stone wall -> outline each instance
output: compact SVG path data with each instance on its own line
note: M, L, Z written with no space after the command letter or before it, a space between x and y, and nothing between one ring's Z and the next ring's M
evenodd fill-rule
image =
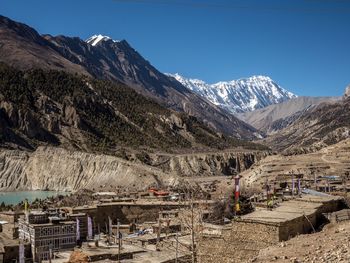
M335 199L323 202L316 202L316 208L313 212L290 219L280 222L276 221L266 222L255 220L242 218L234 222L228 227L222 227L221 229L216 226L213 230L208 229L204 231L205 235L202 235L198 244L199 249L198 254L201 262L218 262L222 263L229 262L245 262L257 256L260 250L276 243L287 240L297 235L312 232L318 225L322 216L322 213L336 211L341 208L341 200L334 198ZM307 200L299 202L308 202Z
M18 262L19 260L19 245L17 244L14 244L10 245L4 245L4 254L3 261L4 263L11 262ZM31 247L29 243L24 245L24 255L26 259L31 259L32 257L31 251ZM18 261L14 261L15 258Z
M278 237L279 241L284 241L288 240L293 237L298 235L301 234L309 233L313 231L313 227L316 228L317 224L317 214L315 213L311 215L306 216L308 217L302 216L292 220L284 222L279 226Z
M159 212L162 210L176 209L179 208L179 204L175 203L173 205L167 204L168 205L152 204L144 204L122 203L117 203L113 204L99 205L93 208L86 208L82 207L74 208L73 211L74 214L85 213L90 216L93 220L94 226L96 230L100 227L100 230L104 232L106 228L106 224L108 227L108 217L110 217L113 224L117 224L117 221L119 218L120 224L129 224L134 222L138 223L151 222L156 222L159 216Z

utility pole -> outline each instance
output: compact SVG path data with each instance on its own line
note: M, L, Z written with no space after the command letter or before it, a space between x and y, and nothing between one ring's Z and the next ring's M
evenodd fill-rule
M121 247L120 232L119 233L120 227L120 222L118 218L117 221L117 231L116 235L118 236L118 263L120 262L120 257Z
M195 242L195 238L194 221L194 209L193 200L193 196L191 193L191 234L192 250L192 263L195 263L196 261L196 256L195 249L196 251Z
M157 249L160 241L161 224L161 214L159 211L158 222L157 237Z
M179 244L178 239L178 233L176 233L176 250L175 259L175 263L178 263L178 242Z
M24 248L23 241L20 241L19 250L19 263L24 263L25 261L24 252Z
M267 204L266 202L267 206L267 210L269 210L269 190L268 179L266 175L266 200Z
M52 263L52 244L50 244L49 247L49 263Z

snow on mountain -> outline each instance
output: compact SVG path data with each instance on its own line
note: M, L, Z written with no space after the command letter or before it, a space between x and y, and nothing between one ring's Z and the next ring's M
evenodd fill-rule
M214 104L226 109L233 113L252 111L261 108L297 97L296 95L282 88L270 78L266 76L254 76L226 82L220 82L213 84L208 84L201 80L195 79L187 79L178 74L166 74L173 77L189 89L206 98Z
M120 42L115 40L114 39L113 41L110 37L101 35L100 34L98 35L94 35L87 39L85 42L88 42L86 43L93 45L91 46L96 46L99 42L104 41L111 40L114 42Z

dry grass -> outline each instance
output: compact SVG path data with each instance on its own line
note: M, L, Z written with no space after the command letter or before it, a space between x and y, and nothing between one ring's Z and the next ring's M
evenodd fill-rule
M88 263L88 259L87 255L84 254L80 251L74 251L71 255L69 261L66 263Z

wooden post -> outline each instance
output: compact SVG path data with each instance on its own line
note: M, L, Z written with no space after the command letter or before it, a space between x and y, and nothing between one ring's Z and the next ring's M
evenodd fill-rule
M159 211L158 222L157 237L157 247L158 247L160 240L161 225L161 214Z
M266 176L266 187L265 185L266 189L266 197L267 211L269 208L269 188L268 183L268 179Z
M316 175L314 172L314 181L315 189L317 192L317 182Z
M166 239L168 239L169 230L170 220L171 219L167 219L166 232Z

